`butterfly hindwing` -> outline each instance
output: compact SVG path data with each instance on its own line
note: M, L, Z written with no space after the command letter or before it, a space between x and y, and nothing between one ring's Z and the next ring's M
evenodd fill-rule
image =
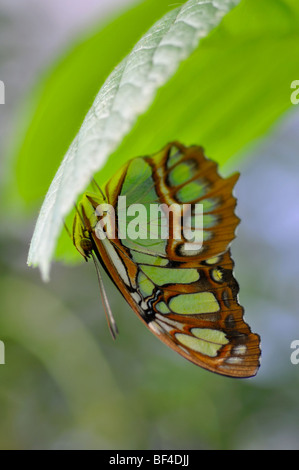
M252 376L256 373L259 356L259 339L257 335L252 334L249 327L243 320L243 309L239 304L237 298L239 287L232 273L233 265L229 250L222 255L216 258L208 260L191 268L179 268L177 283L174 284L170 268L152 267L140 264L139 268L151 283L147 285L148 294L154 283L153 293L147 298L155 312L153 321L149 326L162 340L175 350L194 363L212 371L231 376L240 377ZM164 277L156 271L165 271Z

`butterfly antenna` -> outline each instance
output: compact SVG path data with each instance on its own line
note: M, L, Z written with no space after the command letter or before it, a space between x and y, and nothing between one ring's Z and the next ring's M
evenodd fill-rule
M94 178L92 178L92 182L96 187L101 194L103 198L106 202L107 199L106 196L98 184Z
M103 281L97 261L93 252L91 252L91 255L93 259L96 271L99 284L102 301L104 308L105 313L109 329L113 339L115 340L118 333L118 329L114 318L111 309L106 292L105 290Z
M73 240L73 238L67 225L66 224L66 223L64 219L63 220L64 227L70 239Z

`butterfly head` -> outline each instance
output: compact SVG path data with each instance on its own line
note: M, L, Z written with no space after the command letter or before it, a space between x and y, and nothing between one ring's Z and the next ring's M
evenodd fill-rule
M91 254L93 249L92 235L98 222L98 218L96 212L96 207L102 202L100 198L96 195L92 193L85 193L80 201L76 207L76 213L74 218L73 227L73 232L72 237L74 246L85 259L87 261Z

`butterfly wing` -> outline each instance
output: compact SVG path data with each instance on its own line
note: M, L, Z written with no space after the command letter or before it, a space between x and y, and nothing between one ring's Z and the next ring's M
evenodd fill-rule
M239 221L234 212L236 201L231 192L239 175L225 179L219 176L216 164L205 157L202 148L196 146L186 147L177 142L168 145L157 155L135 159L129 162L110 180L105 189L108 201L115 209L117 238L100 240L92 231L93 249L111 278L133 309L153 333L169 346L190 361L213 372L233 377L249 377L255 375L259 366L260 348L258 335L253 334L243 319L243 309L238 302L238 285L233 275L233 264L229 248ZM187 239L176 239L170 234L169 238L152 238L152 232L164 226L165 214L150 213L152 204L178 205L200 203L203 207L203 244L192 251L186 249ZM139 217L137 238L127 231L131 224L135 228L134 214L128 217L119 196L126 196L126 206L136 208L139 203L146 209ZM192 227L192 212L188 221ZM93 201L94 209L99 201ZM172 225L176 221L173 214Z

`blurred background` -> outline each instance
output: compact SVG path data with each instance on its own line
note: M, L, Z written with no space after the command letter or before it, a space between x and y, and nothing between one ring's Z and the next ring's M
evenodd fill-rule
M242 221L231 250L236 263L235 274L240 286L240 302L245 308L245 319L262 338L262 364L257 377L247 380L236 380L217 376L198 368L172 352L145 328L106 277L105 284L120 333L116 342L112 342L103 312L94 267L89 263L67 266L57 262L53 264L50 283L43 284L39 271L28 268L26 262L29 244L42 199L40 194L24 201L15 181L18 173L17 148L32 117L32 97L55 61L100 24L105 24L127 7L128 0L72 0L40 2L36 0L0 0L0 78L5 84L5 105L0 105L0 134L1 182L4 189L0 210L0 338L5 344L6 364L0 366L0 449L299 449L299 366L291 363L291 342L299 337L298 287L299 169L299 104L284 112L265 133L237 153L236 163L224 166L222 171L240 170L241 174L236 190L238 201L237 212ZM23 185L34 170L34 165L22 164ZM50 183L55 172L52 168L47 176ZM67 127L68 123L58 123L58 127ZM58 162L64 154L54 156Z

